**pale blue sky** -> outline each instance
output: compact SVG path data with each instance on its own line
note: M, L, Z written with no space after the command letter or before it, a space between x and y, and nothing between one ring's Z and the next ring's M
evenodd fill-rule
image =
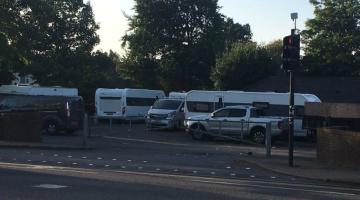
M223 14L234 19L234 21L242 24L249 23L253 34L253 40L262 43L267 43L273 40L282 38L284 36L289 34L294 25L290 17L290 13L294 12L298 12L299 16L297 23L299 29L304 29L304 24L307 19L313 18L313 7L309 2L309 0L219 0L219 6L223 7L219 10ZM128 14L133 14L132 8L134 5L134 0L90 0L95 15L95 19L100 25L100 30L98 31L101 41L99 45L95 48L107 51L112 50L120 53L124 52L121 48L121 38L127 29L127 22L122 13L123 11Z

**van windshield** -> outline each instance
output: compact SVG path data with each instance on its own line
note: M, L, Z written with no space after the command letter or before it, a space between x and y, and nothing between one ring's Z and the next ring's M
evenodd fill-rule
M182 102L181 100L159 100L155 102L152 108L156 109L160 109L175 110L179 107Z

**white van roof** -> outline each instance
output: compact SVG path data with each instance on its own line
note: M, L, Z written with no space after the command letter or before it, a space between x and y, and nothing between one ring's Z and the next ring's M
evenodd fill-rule
M78 89L76 88L53 87L49 87L31 86L27 86L7 85L1 85L0 88L0 93L13 94L34 95L55 96L78 96Z

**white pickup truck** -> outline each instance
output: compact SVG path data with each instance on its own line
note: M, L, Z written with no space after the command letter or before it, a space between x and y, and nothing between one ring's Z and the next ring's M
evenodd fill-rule
M287 118L285 117L262 117L258 115L259 111L257 108L250 106L229 106L217 110L212 113L208 115L204 115L194 116L187 119L185 123L187 133L190 133L193 139L199 140L203 139L207 137L215 137L226 136L234 138L248 137L252 140L257 143L265 143L266 133L266 124L270 122L271 124L271 133L272 137L280 135L286 128L285 126Z

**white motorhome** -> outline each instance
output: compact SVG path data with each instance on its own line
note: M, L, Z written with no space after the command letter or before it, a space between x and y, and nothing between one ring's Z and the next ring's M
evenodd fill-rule
M0 92L5 93L13 94L30 95L35 95L54 96L78 96L78 89L76 88L53 87L49 87L31 86L27 86L7 85L1 85L0 88Z
M165 96L164 92L160 90L136 89L127 88L123 89L119 89L97 88L95 95L96 117L99 118L106 118L127 119L131 118L138 119L143 119L147 112L156 100L159 99L164 98Z
M184 100L186 96L187 93L185 92L170 92L168 98L171 99L182 99Z
M259 107L264 107L262 114L266 116L288 116L289 110L289 93L261 92L226 91L206 91L194 90L188 92L185 99L185 117L186 119L193 116L208 114L218 109L226 106L243 105L253 105ZM319 98L312 94L305 94L295 93L294 97L295 113L295 121L294 128L295 136L305 136L307 135L306 131L302 129L302 118L304 110L304 106L305 102L321 102Z

